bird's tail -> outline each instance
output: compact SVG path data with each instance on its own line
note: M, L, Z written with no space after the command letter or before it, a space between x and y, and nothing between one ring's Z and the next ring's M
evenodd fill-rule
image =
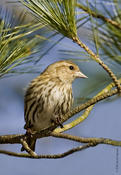
M32 137L27 137L27 140L26 141L29 147L32 151L36 151L35 150L36 139L30 138ZM21 151L25 151L25 149L22 145Z

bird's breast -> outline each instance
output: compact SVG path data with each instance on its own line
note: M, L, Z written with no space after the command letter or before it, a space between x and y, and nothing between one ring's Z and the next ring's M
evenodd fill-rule
M43 93L43 97L45 100L45 109L49 111L50 112L54 113L56 115L61 115L67 113L70 109L72 105L73 101L72 93L72 89L71 86L55 86L57 85L53 86L54 87L50 89L46 89Z
M32 124L35 130L40 130L49 126L50 124L51 126L51 120L53 117L57 118L55 117L63 115L66 113L70 110L73 102L72 91L72 87L68 85L61 84L57 84L52 82L50 83L49 81L49 83L45 85L43 84L39 86L28 89L28 90L25 97L25 120L27 123L28 128L29 126L29 122Z

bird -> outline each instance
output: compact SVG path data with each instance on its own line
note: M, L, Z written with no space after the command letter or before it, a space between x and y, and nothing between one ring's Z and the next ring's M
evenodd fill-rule
M61 60L63 61L58 61L51 64L44 70L41 74L31 81L26 91L24 98L24 114L25 124L24 129L26 129L27 133L35 133L48 128L51 126L53 122L58 122L62 128L63 126L61 122L60 124L61 117L68 112L72 108L73 104L72 84L75 79L78 78L87 78L87 76L82 73L79 68L76 64L68 60ZM27 142L30 149L34 151L35 149L35 145L36 139L32 140L30 137ZM24 148L22 147L21 151L24 151Z

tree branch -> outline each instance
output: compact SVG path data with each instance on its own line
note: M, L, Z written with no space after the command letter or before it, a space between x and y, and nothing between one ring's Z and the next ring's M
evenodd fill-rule
M78 113L83 110L92 105L106 98L114 95L118 93L118 91L119 90L115 89L111 91L103 94L99 96L95 97L83 104L79 106L78 106L71 111L64 115L61 120L62 123L69 119L70 118L77 113ZM25 139L26 135L22 134L24 135L20 134L22 135L18 134L20 135L6 135L0 136L0 144L12 144L21 143L21 139ZM40 138L49 136L52 131L60 125L58 124L53 124L52 126L44 130L40 131L40 133L33 134L33 138Z
M22 139L20 140L22 145L26 151L27 152L33 157L36 157L37 155L35 152L30 149L27 143L24 139Z
M90 137L92 138L87 138L76 136L71 135L64 133L60 133L52 132L51 135L52 136L54 137L66 139L82 143L88 143L97 144L95 145L100 144L108 144L114 146L121 146L121 141L114 140L107 138L96 138Z
M86 46L82 41L80 41L78 37L73 37L73 41L76 43L88 53L92 58L94 60L100 65L103 67L103 68L109 75L112 79L115 84L115 85L117 88L120 93L121 91L121 87L120 83L115 75L112 71L99 57L94 53L93 52L93 51Z
M119 92L117 91L119 90L115 89L109 92L107 92L99 96L95 97L83 104L74 108L73 110L64 115L62 119L62 123L69 119L70 118L74 115L80 112L90 106L98 102L107 98L108 97L110 97L117 94Z
M25 135L23 134L14 134L12 135L4 135L0 136L0 144L16 144L21 143L21 139L24 139L25 137Z
M72 128L79 124L87 118L93 108L94 105L92 105L87 108L86 109L82 115L73 121L63 126L65 127L61 128L57 128L53 131L55 132L59 132L57 133L63 132ZM111 90L115 85L114 83L110 83L107 87L100 91L95 97L99 96ZM119 79L119 80L121 84L121 79Z
M95 12L90 9L88 9L90 8L78 3L77 6L77 7L81 9L90 15L91 15L96 18L98 18L104 21L105 22L106 22L120 29L121 31L121 26L118 22L108 18L102 15Z
M4 150L0 150L0 154L5 154L11 156L27 158L38 159L53 159L62 158L72 154L72 153L86 149L90 147L95 146L99 144L107 144L117 146L121 146L121 141L118 141L106 138L86 138L75 136L74 136L67 134L57 133L53 132L49 135L51 136L59 138L67 139L70 140L83 143L87 143L87 144L73 148L65 152L60 154L46 155L38 155L35 153L30 149L25 141L21 139L21 141L24 147L27 151L30 154L18 153L17 153L9 151Z
M28 154L21 153L17 153L9 151L4 150L0 150L0 154L5 154L10 156L19 157L27 158L36 159L56 159L65 157L75 152L77 152L93 146L97 146L91 143L89 143L81 146L79 146L75 148L73 148L65 152L60 154L46 155L37 155L33 156Z
M37 159L44 158L52 159L61 158L69 155L73 153L87 148L91 146L94 146L98 144L108 144L117 146L121 146L121 141L117 141L109 139L101 138L83 138L75 136L53 132L52 132L57 126L58 128L58 124L53 124L53 125L45 130L41 131L38 133L32 135L33 139L38 138L46 137L50 136L63 138L71 140L76 141L83 143L87 143L89 144L85 145L69 150L68 151L61 154L51 155L38 155L29 148L25 138L28 137L24 134L12 135L8 135L0 136L0 144L17 144L15 143L21 144L23 145L25 149L29 154L18 153L6 151L4 150L0 150L0 153L5 154L12 156L20 157L33 158ZM97 96L93 98L85 103L77 107L73 110L69 112L65 115L63 116L61 121L62 123L64 122L77 113L98 102L106 98L116 94L118 93L118 90L116 89L113 90L105 93L99 96ZM113 85L113 84L109 86L112 87Z
M75 119L71 122L67 124L63 125L63 128L57 128L53 131L59 133L60 133L65 131L71 129L79 124L85 120L88 116L93 108L94 105L92 105L86 109L83 114L76 119Z

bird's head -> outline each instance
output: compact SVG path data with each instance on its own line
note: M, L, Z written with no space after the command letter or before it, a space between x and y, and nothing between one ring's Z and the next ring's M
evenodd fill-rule
M87 76L82 73L77 65L70 61L65 60L63 61L59 61L52 64L48 66L46 70L44 71L48 74L52 76L50 77L56 78L56 77L60 79L62 82L67 83L71 83L75 80L73 79L80 78L87 78Z

